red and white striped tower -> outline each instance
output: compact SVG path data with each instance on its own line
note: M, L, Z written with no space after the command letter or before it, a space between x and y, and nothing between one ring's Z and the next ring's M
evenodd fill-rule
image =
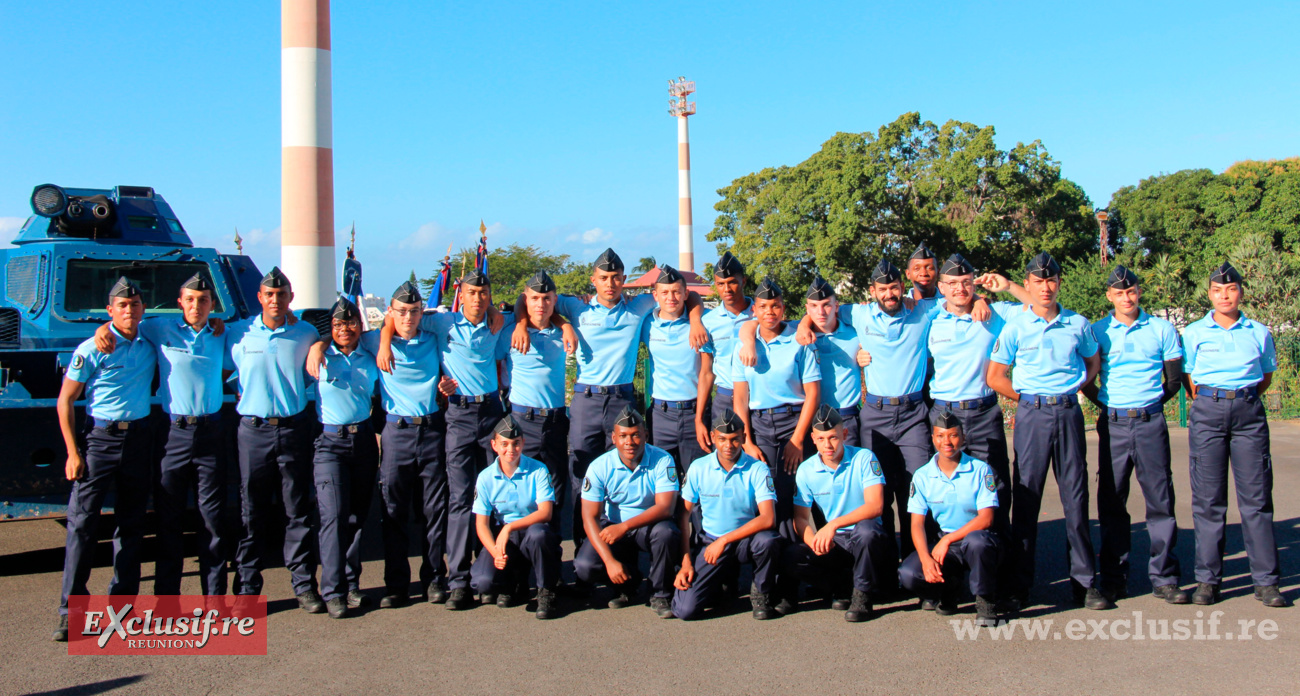
M696 103L687 101L687 97L695 91L695 83L680 77L675 80L669 80L670 106L669 113L678 119L678 177L679 199L679 270L694 272L693 231L690 177L690 157L688 133L688 117L696 113Z
M329 0L282 0L282 180L281 267L293 285L296 306L307 308L329 307L336 299L336 276L334 249L334 202L333 198L330 12Z

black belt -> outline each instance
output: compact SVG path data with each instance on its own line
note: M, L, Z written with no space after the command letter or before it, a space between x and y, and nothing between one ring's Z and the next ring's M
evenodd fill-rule
M453 394L447 397L449 404L462 407L487 403L499 402L500 398L499 393L492 393L469 396Z
M1162 413L1164 408L1161 404L1157 403L1145 407L1129 409L1123 409L1107 408L1108 418L1114 422L1120 418L1137 419L1144 421L1149 421L1151 416Z
M169 415L168 418L171 424L181 427L194 426L202 424L213 423L218 422L221 417L219 413L198 416L176 415Z
M1230 400L1257 397L1258 392L1256 387L1249 387L1233 390L1223 390L1215 388L1197 385L1197 399L1204 397L1208 397L1217 402L1220 398Z
M612 394L631 395L634 391L634 386L630 383L606 386L579 384L574 384L574 394L581 394L591 395Z
M322 427L325 433L336 434L355 434L366 431L371 427L369 421L364 421L356 423L343 425L324 424Z
M432 425L434 422L434 414L412 417L398 416L390 414L386 416L386 422L395 424L400 428L404 428L410 425Z
M526 419L531 421L537 418L548 418L554 414L558 414L564 410L564 407L546 408L539 408L523 406L512 404L511 411L522 415Z
M717 395L727 397L732 397L734 393L734 390L730 388L717 387Z
M975 410L990 407L997 403L997 394L993 394L977 399L954 401L945 401L936 399L934 403L935 407L940 410Z
M906 395L895 397L885 397L868 394L866 396L866 403L879 409L885 405L896 406L914 402L918 402L922 400L922 392L915 392Z
M305 411L295 415L284 417L272 417L244 416L243 421L255 426L259 426L264 424L276 427L291 425L297 422Z
M138 428L146 425L146 419L144 418L127 421L117 421L97 418L93 418L93 427L108 430L117 430L124 431L134 428Z
M693 399L682 401L672 401L657 399L652 399L653 407L663 411L674 410L694 410L697 400Z
M1078 403L1077 395L1041 395L1021 394L1019 404L1039 408L1045 405L1073 406Z
M758 415L771 415L796 412L802 406L784 405L782 406L765 409L756 409L752 411L753 414Z

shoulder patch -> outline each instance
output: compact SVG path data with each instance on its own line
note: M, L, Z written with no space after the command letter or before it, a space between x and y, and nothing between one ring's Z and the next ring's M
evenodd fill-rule
M78 370L84 367L84 359L82 355L78 354L74 354L71 363L71 369Z
M915 496L916 492L915 483L913 482L909 484L909 498Z
M984 485L987 490L991 492L996 492L997 485L996 476L991 472L989 472L984 475Z
M583 492L589 491L591 486L590 481L588 477L584 477L583 488Z
M677 470L675 465L671 465L668 467L667 476L669 481L675 484L678 480L678 475Z
M993 352L997 352L999 350L1000 346L1000 338L999 338L995 340L993 351Z
M773 477L770 474L766 476L766 485L769 492L775 492L775 489Z
M872 457L871 462L871 470L874 475L878 476L882 476L882 469L881 464L878 458Z

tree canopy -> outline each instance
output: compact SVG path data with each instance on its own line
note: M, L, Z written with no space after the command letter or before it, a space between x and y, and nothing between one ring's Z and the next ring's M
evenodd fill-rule
M568 254L551 254L533 245L512 244L501 248L488 249L488 268L496 301L509 300L523 291L528 278L540 270L546 270L555 281L561 293L587 292L585 284L589 284L590 266L573 262ZM471 270L475 265L476 253L475 248L465 248L453 254L451 261L451 278L453 282L462 275L461 269ZM434 268L430 277L420 279L421 286L427 291L432 289L438 269ZM449 302L450 286L443 298L428 298L431 305L444 301ZM574 277L580 277L580 284Z

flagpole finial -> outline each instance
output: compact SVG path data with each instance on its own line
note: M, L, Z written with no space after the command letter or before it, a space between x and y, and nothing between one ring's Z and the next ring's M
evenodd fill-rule
M449 261L454 243L455 242L450 242L446 253L444 256L444 261Z
M242 255L242 239L239 234L237 227L235 229L234 241L237 250L237 254Z
M350 239L349 250L355 250L355 221L353 221L351 226L350 235Z
M486 236L486 230L487 228L483 220L484 219L481 219L480 224L480 228L479 228L482 236Z

